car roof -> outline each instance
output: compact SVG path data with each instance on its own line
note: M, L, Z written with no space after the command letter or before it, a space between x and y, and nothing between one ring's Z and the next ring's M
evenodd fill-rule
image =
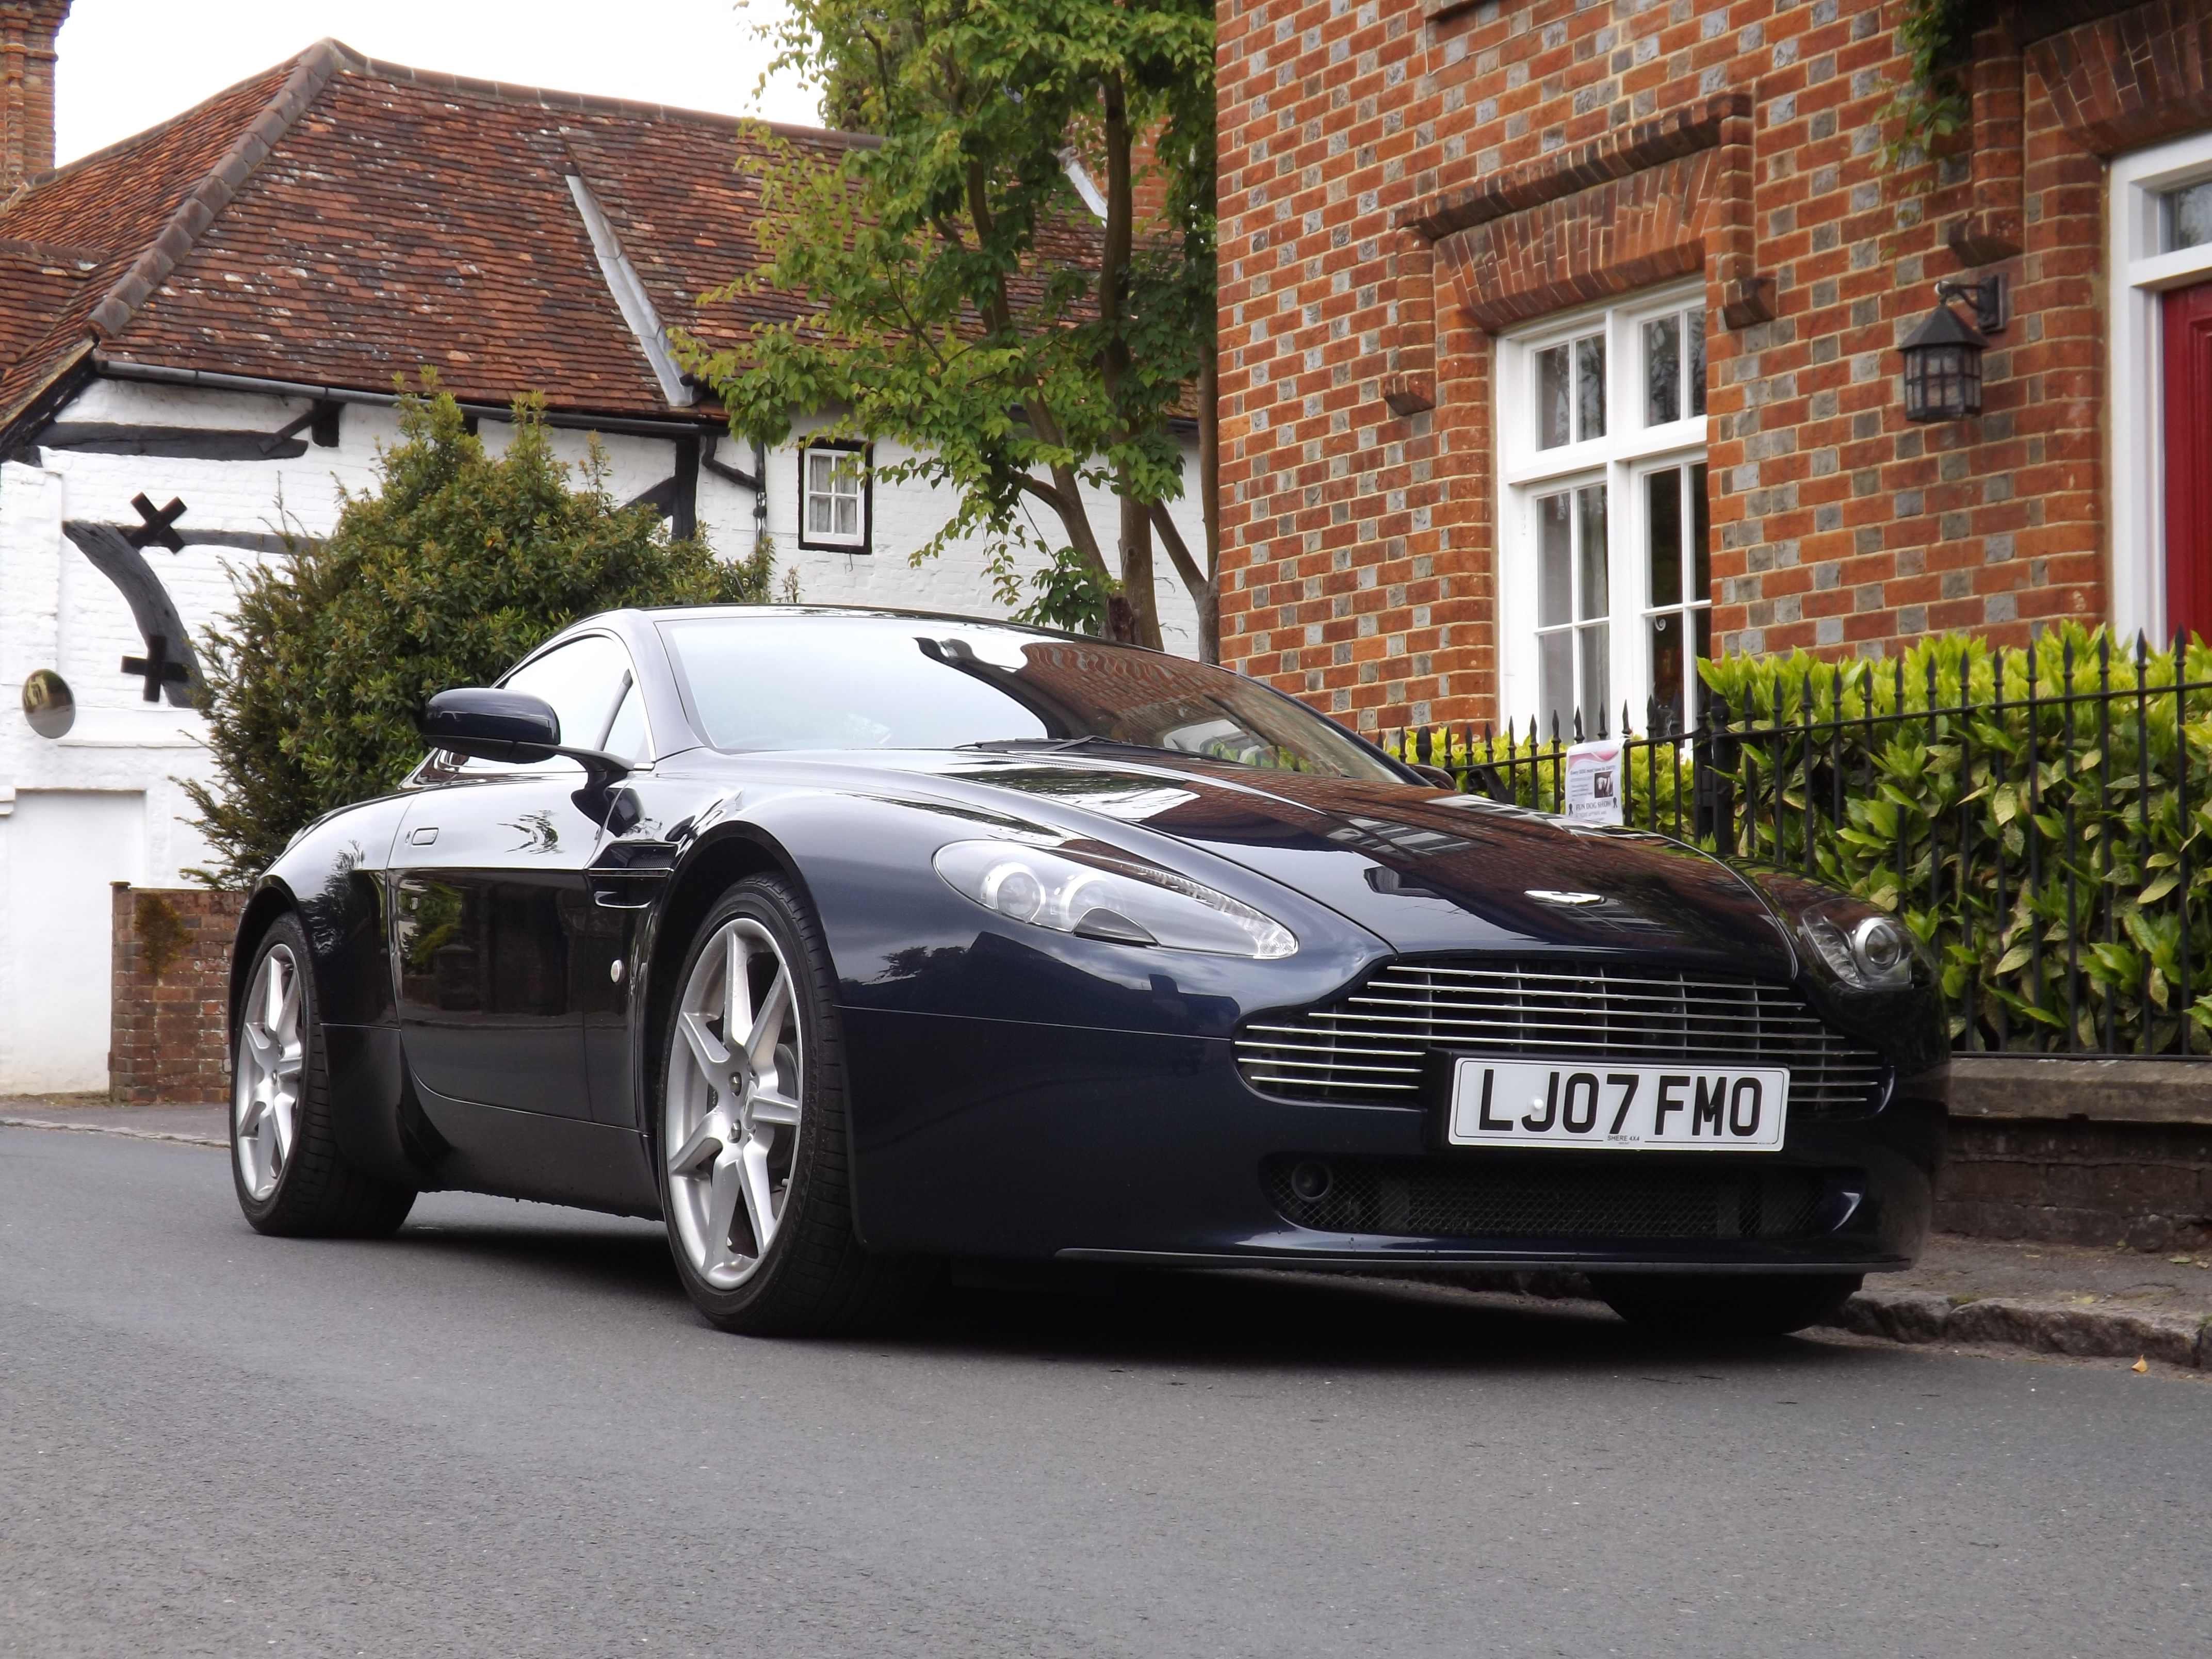
M579 620L572 628L614 616L633 616L656 622L674 617L731 616L787 618L822 617L932 622L970 627L982 627L1095 645L1121 645L1133 650L1147 648L1066 630L997 617L897 608L778 604L720 605L631 607Z

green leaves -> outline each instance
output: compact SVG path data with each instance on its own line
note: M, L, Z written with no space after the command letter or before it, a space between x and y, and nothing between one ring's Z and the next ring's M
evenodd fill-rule
M1885 117L1902 118L1902 137L1884 151L1885 166L1894 167L1908 146L1924 155L1932 141L1965 131L1972 113L1962 74L1972 26L1968 0L1905 0L1896 35L1909 60L1905 74L1882 112Z
M723 351L683 341L688 365L719 387L737 434L776 444L801 422L827 435L896 442L907 453L884 467L886 479L925 482L955 495L959 505L916 557L976 538L1003 568L1017 550L1071 555L1091 568L1093 586L1121 587L1143 623L1152 616L1151 507L1196 488L1212 524L1212 491L1182 477L1182 448L1170 425L1193 394L1209 405L1215 313L1212 8L1190 0L795 0L777 32L778 63L823 83L835 116L880 137L879 143L836 147L761 132L745 143L740 165L758 191L760 260L706 299L747 309L744 343ZM1182 575L1209 617L1218 531ZM1102 536L1085 494L1105 488L1117 496L1118 526ZM1107 209L1095 220L1070 174L1083 168ZM1118 573L1100 550L1119 537Z
M1728 659L1704 665L1706 681L1728 703L1728 769L1735 793L1735 854L1802 866L1807 826L1802 779L1811 772L1813 862L1826 878L1900 915L1941 948L1957 1040L1967 1048L2037 1048L2051 1042L2115 1052L2212 1053L2203 1020L2181 1015L2212 988L2212 688L2186 690L2178 713L2173 685L2212 681L2212 655L2201 645L2136 657L2104 635L2071 624L2048 630L2030 650L1994 653L1980 641L1950 635L1912 648L1900 662L1831 665L1807 656Z
M217 887L250 884L301 826L332 808L392 789L422 755L414 716L431 693L453 686L488 684L550 633L584 615L629 605L765 600L770 574L765 550L740 565L719 561L702 540L672 541L652 507L620 507L609 497L596 443L578 489L553 452L536 402L517 404L514 432L503 454L489 458L454 403L425 370L422 395L401 400L401 443L381 455L381 488L345 499L328 541L290 540L289 558L240 571L234 614L202 637L203 702L218 775L213 785L187 784L218 861L198 877Z

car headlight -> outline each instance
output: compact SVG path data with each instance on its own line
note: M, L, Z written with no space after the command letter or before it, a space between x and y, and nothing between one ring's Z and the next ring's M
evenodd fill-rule
M1807 943L1840 981L1862 989L1890 989L1910 984L1913 951L1911 938L1902 925L1887 915L1869 912L1863 905L1845 902L1819 905L1805 911L1799 919L1799 931Z
M955 890L987 909L1014 921L1091 939L1267 960L1289 957L1297 950L1297 939L1284 925L1234 898L1158 866L1102 848L1036 846L1006 841L969 841L948 844L934 856L936 872Z

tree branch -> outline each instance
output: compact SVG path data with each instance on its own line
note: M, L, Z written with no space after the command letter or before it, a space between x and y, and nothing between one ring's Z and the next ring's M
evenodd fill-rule
M1168 553L1179 577L1195 599L1200 597L1206 586L1206 576L1200 572L1164 501L1152 504L1151 515L1153 528Z

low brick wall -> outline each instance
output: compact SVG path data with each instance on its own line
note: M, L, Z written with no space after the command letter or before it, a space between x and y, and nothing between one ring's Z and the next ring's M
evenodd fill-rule
M1951 1120L1948 1163L1940 1188L1934 1221L1938 1230L1986 1238L2036 1240L2108 1247L2122 1242L2138 1249L2198 1248L2212 1241L2212 1126L2167 1123L1954 1117Z
M120 1104L196 1103L228 1100L227 999L231 944L247 896L242 893L137 888L117 883L112 891L110 1099Z

